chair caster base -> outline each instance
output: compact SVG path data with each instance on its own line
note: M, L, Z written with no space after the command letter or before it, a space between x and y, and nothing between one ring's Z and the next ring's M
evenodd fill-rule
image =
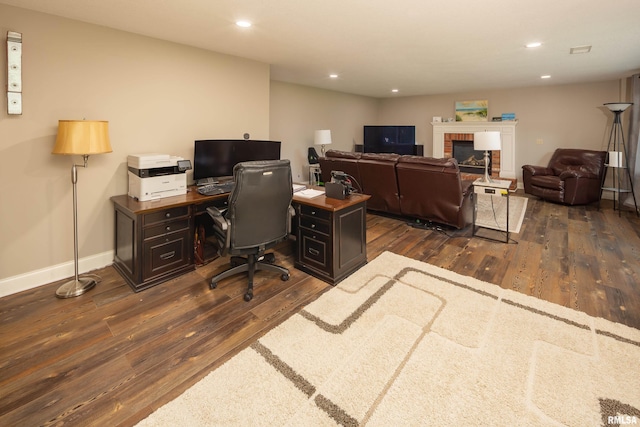
M250 301L253 297L253 292L250 290L244 294L244 299L246 302Z
M290 275L287 273L283 273L281 276L281 280L284 281L288 281L290 279Z
M211 290L212 289L216 289L217 287L217 282L211 282L209 286Z

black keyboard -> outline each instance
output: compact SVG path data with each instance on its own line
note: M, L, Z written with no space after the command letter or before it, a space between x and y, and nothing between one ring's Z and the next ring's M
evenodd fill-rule
M197 190L199 194L208 196L213 195L221 194L230 193L234 187L235 183L236 182L230 181L219 183L215 183L198 186Z

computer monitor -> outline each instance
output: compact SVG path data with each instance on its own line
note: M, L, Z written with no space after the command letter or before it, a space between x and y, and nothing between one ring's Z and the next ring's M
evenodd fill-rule
M262 160L280 160L280 155L281 141L249 140L196 140L194 147L194 180L196 181L212 178L216 180L227 179L233 176L233 167L238 163L247 161Z

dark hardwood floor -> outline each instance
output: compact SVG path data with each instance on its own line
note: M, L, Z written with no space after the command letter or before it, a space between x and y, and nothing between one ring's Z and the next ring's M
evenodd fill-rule
M258 272L254 299L247 304L243 299L246 279L240 276L221 282L216 290L209 290L207 278L224 267L225 259L217 259L193 272L139 293L134 293L111 266L95 271L103 279L95 289L78 298L63 300L55 299L55 290L63 281L0 299L0 426L67 425L132 425L177 396L208 373L331 287L323 282L293 268L293 252L290 244L282 244L277 251L278 263L291 269L291 280L283 282L275 275ZM413 227L400 219L368 214L368 259L372 260L383 251L389 251L426 262L530 295L640 329L640 220L631 212L616 213L605 200L600 211L596 206L566 207L531 198L521 232L512 236L519 243L506 244L470 237L471 230L443 232Z

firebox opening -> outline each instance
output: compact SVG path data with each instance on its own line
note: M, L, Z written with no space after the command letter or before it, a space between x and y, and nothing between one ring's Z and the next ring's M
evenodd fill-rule
M480 174L484 174L485 168L484 151L474 150L473 141L462 141L454 140L452 143L452 155L457 161L461 172ZM491 151L489 151L489 174L491 175L492 168Z

